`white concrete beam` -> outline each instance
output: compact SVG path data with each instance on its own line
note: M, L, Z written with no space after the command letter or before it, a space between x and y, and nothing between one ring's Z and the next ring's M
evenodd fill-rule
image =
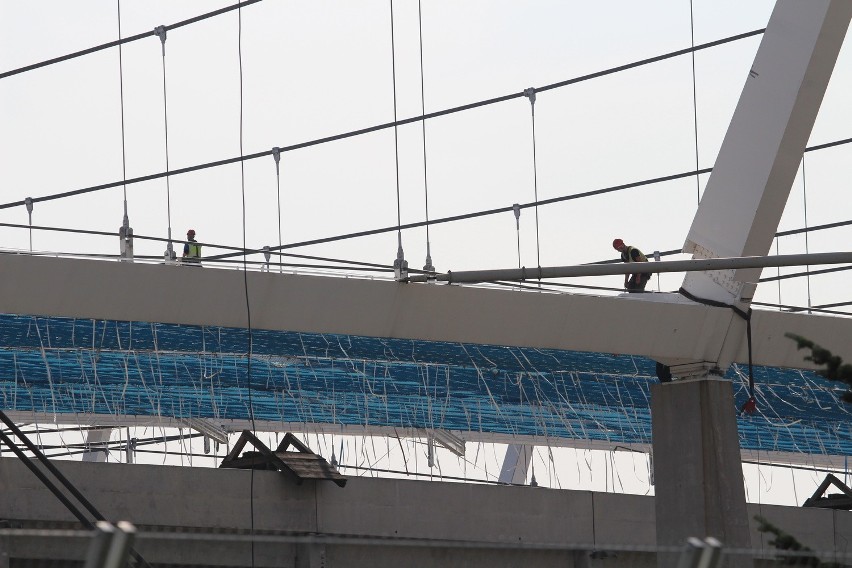
M852 16L852 3L847 0L780 0L773 11L685 243L683 252L690 252L697 258L763 256L768 253ZM741 269L711 273L689 273L683 285L692 294L730 303L736 299L750 300L761 269Z
M459 286L402 284L397 282L250 272L247 276L253 327L260 329L339 334L613 353L644 356L659 360L715 361L724 339L714 332L726 328L733 316L731 310L695 304L676 294L647 294L616 297L512 291ZM7 276L0 280L0 313L234 327L247 326L243 272L233 270L5 255L0 255L0 272ZM755 312L753 323L755 364L809 368L792 342L782 336L786 331L802 335L852 361L852 318L830 317L799 313ZM744 341L737 344L737 361L746 361ZM180 294L180 290L195 290L194 294Z
M852 16L852 3L847 0L779 0L775 6L683 248L695 258L765 256L769 251ZM695 297L748 308L761 273L759 267L687 273L682 287ZM740 351L746 326L742 318L731 318L729 325L717 330L715 335L725 337L720 352L709 359L725 370Z

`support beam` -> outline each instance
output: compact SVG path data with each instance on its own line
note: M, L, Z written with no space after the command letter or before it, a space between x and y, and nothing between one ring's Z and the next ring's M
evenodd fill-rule
M852 16L852 4L846 0L779 0L772 14L684 246L683 250L700 259L766 255L770 248ZM750 300L760 274L757 269L740 269L719 273L688 274L683 285L692 294L728 302L738 298Z
M852 3L847 0L779 0L773 11L683 248L697 260L723 257L765 256L769 251L852 16ZM682 287L694 297L730 304L746 310L752 300L761 272L760 268L734 268L687 274ZM723 332L726 338L715 360L720 369L727 369L743 341L746 326L740 318L731 318Z
M110 440L113 428L104 428L102 429L95 429L87 430L85 443L87 447L86 452L82 454L82 461L91 462L106 462L108 455L107 445Z
M611 297L575 294L550 294L443 285L419 286L376 280L249 272L247 276L253 329L325 333L626 354L661 359L691 361L715 360L724 338L714 331L731 319L730 310L698 305L677 294L631 294L638 297ZM245 297L245 283L241 271L0 254L0 271L10 277L0 280L0 313L105 320L172 323L199 326L246 327L246 303L233 300ZM843 358L852 360L852 319L760 310L753 316L754 363L776 367L814 368L793 349L785 331L808 337ZM150 290L203 289L206 293L188 296L149 294ZM504 325L519 318L536 324L521 326ZM744 341L735 360L748 361ZM589 326L588 321L606 321L609 325ZM644 331L641 335L631 332L639 325Z
M529 445L515 444L510 444L507 447L502 468L499 478L499 482L509 484L522 485L526 483L527 475L533 452L533 446Z

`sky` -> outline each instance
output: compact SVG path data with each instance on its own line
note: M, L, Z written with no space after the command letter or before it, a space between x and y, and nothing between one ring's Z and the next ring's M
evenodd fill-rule
M159 39L153 36L122 46L113 48L0 80L0 205L161 172L177 169L291 145L388 122L402 119L539 87L684 48L699 44L766 27L774 2L766 0L530 1L337 1L301 2L266 1L167 32L165 64ZM126 185L127 211L135 234L180 240L190 227L202 243L260 248L397 225L426 220L435 219L572 194L696 170L696 139L699 168L712 167L761 38L757 36L696 53L687 55L537 94L534 147L530 100L519 98L430 120L424 125L418 123L282 153L279 185L271 156L169 178ZM681 248L708 178L706 174L537 208L524 210L517 226L512 212L430 227L431 256L438 271L570 265L615 258L610 242L617 236L649 253ZM0 0L0 73L117 39L126 37L230 5L232 1L96 0L84 2ZM852 201L846 198L852 146L807 153L805 175L799 170L779 231L852 219ZM116 232L122 223L124 194L119 187L34 205L33 225ZM852 137L849 102L852 91L852 47L843 48L810 139L811 146ZM755 300L797 306L849 301L847 272L760 285ZM292 249L295 253L391 265L397 253L397 235L392 233ZM118 254L118 239L33 230L32 250L54 253ZM852 228L839 228L808 235L808 252L839 251L852 235ZM423 267L426 256L426 229L404 230L401 241L411 268ZM29 231L0 226L2 249L30 250ZM807 250L804 236L778 238L772 251L790 255ZM25 207L0 208L0 223L28 224ZM136 240L136 255L162 256L164 243ZM620 287L620 275L582 280L589 285ZM659 289L677 290L682 274L661 275ZM207 244L204 256L222 252Z
M0 80L0 204L166 171L165 124L168 120L168 161L170 170L240 156L287 146L394 120L394 72L398 119L432 112L542 86L691 46L690 3L685 0L635 2L421 2L393 2L393 47L389 2L274 2L269 0L170 31L166 40L164 109L163 60L159 38L149 37L123 46L110 49ZM415 123L372 133L282 154L279 186L271 156L244 162L244 181L239 163L176 176L160 179L126 186L129 218L136 235L180 238L193 227L200 242L241 247L259 248L391 226L401 223L420 222L434 219L578 193L696 169L696 115L699 168L712 166L760 40L760 35L696 53L693 107L693 60L687 55L537 94L534 168L530 102L523 97L430 120L424 125ZM430 227L431 256L438 271L569 265L614 258L611 242L617 236L649 253L682 247L707 175L539 207L522 210L518 231L511 212ZM117 39L120 9L123 38L232 4L228 2L0 2L0 70L8 70ZM842 198L851 148L841 147L807 154L806 187L798 176L779 230L796 229L812 225L852 219L852 203ZM35 204L33 225L116 232L123 218L123 191L121 187ZM696 45L765 27L773 2L693 1ZM848 46L841 54L809 144L849 138L847 105L852 75ZM291 250L296 253L390 265L398 252L394 232ZM117 238L33 231L32 249L49 252L118 254ZM813 305L844 301L844 273L809 278ZM413 269L425 265L426 231L420 228L402 232L403 253ZM809 252L835 251L852 230L840 228L809 234ZM801 278L782 282L780 303L807 305L809 282ZM3 248L29 249L29 231L0 227ZM805 252L804 236L781 237L772 249L783 254ZM0 222L28 224L27 211L21 206L0 210ZM164 243L136 241L136 255L161 256ZM761 286L756 299L777 304L780 289L775 282ZM683 275L671 274L660 278L662 290L677 290ZM596 285L620 287L620 276L585 280ZM424 78L421 102L420 27ZM122 86L125 167L122 162ZM208 245L205 256L221 252Z

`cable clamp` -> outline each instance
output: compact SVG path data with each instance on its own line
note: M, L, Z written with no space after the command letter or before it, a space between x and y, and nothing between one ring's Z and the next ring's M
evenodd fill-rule
M519 228L519 219L521 211L520 204L516 203L512 205L513 209L513 210L516 221L516 228L520 229Z
M435 283L436 279L435 268L432 261L431 255L427 252L426 263L423 267L423 271L426 272L426 277L427 283Z
M264 271L269 272L270 268L271 250L270 246L266 245L262 248L265 261L265 266L260 270Z
M273 147L272 150L272 155L274 159L276 168L276 172L277 176L279 174L280 152L280 148L278 147Z
M531 87L529 88L528 88L523 91L523 95L529 99L532 106L534 106L534 105L536 101L536 92L535 88Z
M31 214L33 210L33 200L31 197L27 197L24 201L26 208L28 213Z
M167 28L163 25L154 28L154 31L161 40L162 48L162 55L165 56L165 45L167 33Z
M395 279L397 281L405 281L408 277L408 263L405 259L401 243L398 248L397 256L393 264Z

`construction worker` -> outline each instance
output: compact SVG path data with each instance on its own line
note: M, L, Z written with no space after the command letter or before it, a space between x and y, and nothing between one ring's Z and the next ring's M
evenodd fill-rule
M182 262L200 266L201 252L201 246L195 240L195 229L189 229L187 233L187 242L185 243L182 258Z
M646 256L638 249L634 247L626 245L622 239L616 238L612 244L615 249L620 252L622 261L627 263L636 262L648 262ZM648 281L651 277L652 273L635 273L633 274L625 274L624 287L629 293L638 292L643 292Z

